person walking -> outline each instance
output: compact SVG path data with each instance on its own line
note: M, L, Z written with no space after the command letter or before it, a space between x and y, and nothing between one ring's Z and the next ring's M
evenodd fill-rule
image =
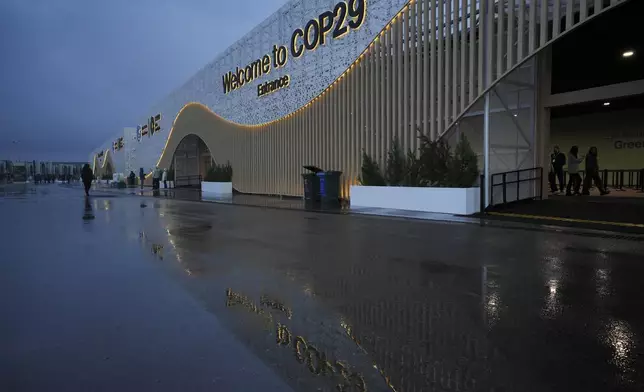
M167 189L167 180L168 174L167 169L163 169L162 178L162 180L164 185L164 189Z
M160 169L157 167L156 166L153 170L153 188L154 190L158 190L160 185Z
M570 150L568 157L568 171L569 179L568 184L566 190L566 196L572 196L571 190L574 190L574 195L579 195L580 188L582 181L581 177L579 173L579 166L583 159L578 157L578 146L573 146Z
M85 164L82 169L81 173L81 177L84 185L85 193L86 197L88 197L92 182L94 176L89 164Z
M143 190L145 178L144 168L140 168L139 175L140 182L140 186L141 190Z
M590 149L585 159L585 176L583 189L582 191L582 195L590 195L589 191L593 181L600 192L600 195L606 195L610 193L604 186L602 181L599 175L598 154L597 148L593 146Z
M563 167L565 166L566 162L566 158L564 154L560 152L559 146L554 146L553 152L550 157L551 161L550 168L549 179L552 193L557 193L558 189L557 187L556 180L560 181L559 182L559 189L562 193L564 191L565 183Z

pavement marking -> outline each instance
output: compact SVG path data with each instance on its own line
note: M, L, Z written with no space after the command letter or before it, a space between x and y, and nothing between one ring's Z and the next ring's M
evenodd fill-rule
M548 216L533 215L510 213L491 212L487 212L486 214L496 216L500 216L520 218L531 219L538 219L577 223L596 224L613 226L617 226L639 228L644 228L644 224L640 224L623 222L601 221L569 218Z

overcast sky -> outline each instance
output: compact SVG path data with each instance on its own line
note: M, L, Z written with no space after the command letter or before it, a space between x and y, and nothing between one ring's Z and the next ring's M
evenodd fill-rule
M274 12L288 0L52 0L0 0L0 159L27 160L86 160L91 149L136 122L153 104L178 87L225 49Z

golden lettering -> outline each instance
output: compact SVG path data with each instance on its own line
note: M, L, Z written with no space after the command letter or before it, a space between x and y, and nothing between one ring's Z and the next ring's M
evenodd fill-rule
M300 363L304 363L305 359L304 354L308 349L308 346L304 338L300 336L296 337L294 346L295 348L295 354L296 358Z
M338 373L342 380L336 387L340 391L367 391L366 383L362 374L354 372L350 372L350 368L348 364L337 360L333 363L327 359L327 355L312 344L307 341L303 336L298 336L293 339L293 334L286 325L277 322L275 325L276 331L276 345L288 347L292 344L294 349L294 354L297 361L302 364L306 363L308 370L315 375L327 375L331 376ZM230 307L232 306L239 305L261 316L264 316L266 320L272 322L273 318L270 312L267 312L253 303L249 298L240 293L236 293L231 289L226 289L226 306ZM284 312L290 320L293 313L291 309L287 307L280 302L269 298L263 295L260 299L260 306L269 307Z
M281 324L282 323L278 323L277 326L277 335L276 333L277 340L277 344L279 345L283 345L287 346L291 343L292 335L290 331L286 326Z
M309 371L318 376L321 372L320 362L320 358L321 354L315 346L309 344L306 357L307 366L309 369Z
M286 315L288 319L291 319L293 313L291 309L279 301L271 299L267 296L263 295L260 298L260 305L281 311Z

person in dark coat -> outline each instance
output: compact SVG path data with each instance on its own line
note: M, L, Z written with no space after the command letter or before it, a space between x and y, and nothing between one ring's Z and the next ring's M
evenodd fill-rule
M139 174L140 184L140 188L143 189L145 180L145 176L144 169L142 168L140 168Z
M92 181L94 176L89 164L85 164L82 169L81 173L81 177L83 182L86 196L89 196L89 191L91 187Z
M589 190L593 182L600 192L601 196L610 193L603 185L602 181L599 175L598 152L596 147L591 147L585 159L585 173L584 184L583 188L582 195L590 195Z
M564 173L563 169L566 163L566 159L565 155L561 152L558 146L554 146L553 154L552 152L551 156L551 160L549 177L551 189L552 193L556 193L558 189L557 188L556 179L559 183L559 189L562 193L564 191L565 185Z

